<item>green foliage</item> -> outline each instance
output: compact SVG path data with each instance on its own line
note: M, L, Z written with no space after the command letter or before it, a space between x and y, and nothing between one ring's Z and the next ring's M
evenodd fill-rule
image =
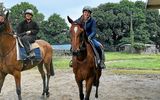
M66 23L65 24L65 20L60 17L60 15L56 14L54 14L50 16L48 20L43 22L41 25L42 31L44 34L44 35L49 43L54 44L60 44L69 42L69 34L67 33L63 33L62 30L64 29L68 29L68 27Z
M97 37L100 42L106 45L111 48L114 48L116 52L116 50L120 45L125 44L131 43L131 36L135 43L151 43L156 44L156 47L160 49L160 16L158 10L146 10L145 7L146 4L142 1L139 1L133 2L129 0L122 0L118 3L106 3L102 4L95 8L93 8L93 12L92 16L96 19L97 23ZM10 18L14 29L15 29L18 23L23 20L24 15L23 14L24 11L29 8L33 10L34 12L34 20L37 21L40 27L40 31L38 35L38 37L47 41L52 44L58 44L69 43L70 40L68 32L62 32L63 29L69 29L64 19L59 16L61 15L55 14L57 13L51 15L47 20L44 20L44 15L41 13L39 13L37 8L33 5L27 2L22 2L19 4L14 5L16 6L11 7L11 13ZM131 21L132 19L133 28L133 30L131 26ZM1 10L2 6L0 6ZM130 34L133 33L133 35Z
M134 42L138 42L146 44L147 43L151 43L160 44L160 17L158 13L158 10L146 10L145 7L145 3L142 1L130 2L132 1L126 0L121 0L120 3L108 3L102 4L96 8L93 9L93 16L97 21L97 33L99 33L98 37L101 42L110 46L111 47L115 46L115 50L119 45L127 43L127 44L132 42L130 41L131 37L130 32L131 30L131 19L132 17L133 32L134 38Z
M135 43L133 46L135 49L137 53L141 53L141 51L145 49L145 44L141 43Z
M0 2L0 14L3 14L4 12L4 8L3 3Z
M40 13L38 13L38 9L33 5L28 3L29 2L22 2L19 4L17 4L12 7L11 6L10 12L11 10L10 17L10 18L13 28L16 29L17 24L23 20L24 20L24 14L25 10L30 9L32 9L34 13L33 20L34 18L35 22L36 20L39 25L44 19L44 15Z
M64 43L68 43L69 41L69 34L65 33L67 34L62 34L61 30L66 29L68 29L68 27L66 23L65 24L65 20L60 17L60 15L56 14L51 15L48 20L45 21L44 19L44 15L41 13L39 13L37 7L27 2L22 2L19 4L17 4L12 7L11 6L10 12L11 10L10 18L12 25L15 31L18 24L19 23L23 20L24 20L24 13L26 9L32 9L34 13L33 20L34 20L38 23L40 28L40 32L38 34L38 38L45 40L52 44L57 43L55 44Z

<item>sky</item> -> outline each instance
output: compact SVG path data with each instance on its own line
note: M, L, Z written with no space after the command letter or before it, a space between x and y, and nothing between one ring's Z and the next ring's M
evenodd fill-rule
M46 19L54 13L55 13L59 14L62 18L66 20L68 18L65 16L69 16L74 20L81 16L83 7L86 6L96 7L100 5L101 4L111 2L115 3L121 1L119 0L0 0L0 2L3 2L5 7L7 8L11 8L13 6L17 4L20 4L20 2L30 2L28 3L32 4L37 7L38 11L43 14L44 14L45 18ZM138 1L143 1L145 2L148 0L140 0ZM129 0L132 1L137 1L137 0Z

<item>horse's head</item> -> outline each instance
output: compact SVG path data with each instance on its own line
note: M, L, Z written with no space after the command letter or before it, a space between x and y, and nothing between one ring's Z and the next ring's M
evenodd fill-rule
M71 39L72 51L73 55L78 55L78 53L80 53L82 47L86 39L86 34L84 28L83 28L81 23L78 23L74 22L68 15L67 19L68 18L69 23L71 23L70 32Z
M3 15L0 16L0 34L3 33L11 33L12 31L12 29L10 25L8 17L9 15L9 11L7 11L7 13Z

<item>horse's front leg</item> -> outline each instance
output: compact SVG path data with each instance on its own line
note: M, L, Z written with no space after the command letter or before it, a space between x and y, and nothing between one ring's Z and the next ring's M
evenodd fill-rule
M18 100L22 100L21 93L21 72L19 71L15 71L13 75L14 75L16 86L16 91L18 96Z
M0 92L1 94L2 85L3 87L4 80L7 74L6 73L0 72Z
M90 94L91 91L94 78L95 77L90 77L90 78L86 80L86 91L85 100L89 100Z
M80 81L76 80L79 90L79 94L80 100L84 100L83 88L83 84L81 83L84 81Z
M96 81L95 79L96 83L96 90L95 97L98 98L98 93L99 81L102 73L101 72L102 70L101 69L97 69L96 76Z

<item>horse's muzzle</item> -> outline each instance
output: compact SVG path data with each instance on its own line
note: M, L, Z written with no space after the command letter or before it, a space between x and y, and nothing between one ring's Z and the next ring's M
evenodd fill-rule
M75 56L80 56L81 52L80 54L80 50L72 50L72 55Z
M0 23L0 32L2 32L5 28L5 24L4 23Z

